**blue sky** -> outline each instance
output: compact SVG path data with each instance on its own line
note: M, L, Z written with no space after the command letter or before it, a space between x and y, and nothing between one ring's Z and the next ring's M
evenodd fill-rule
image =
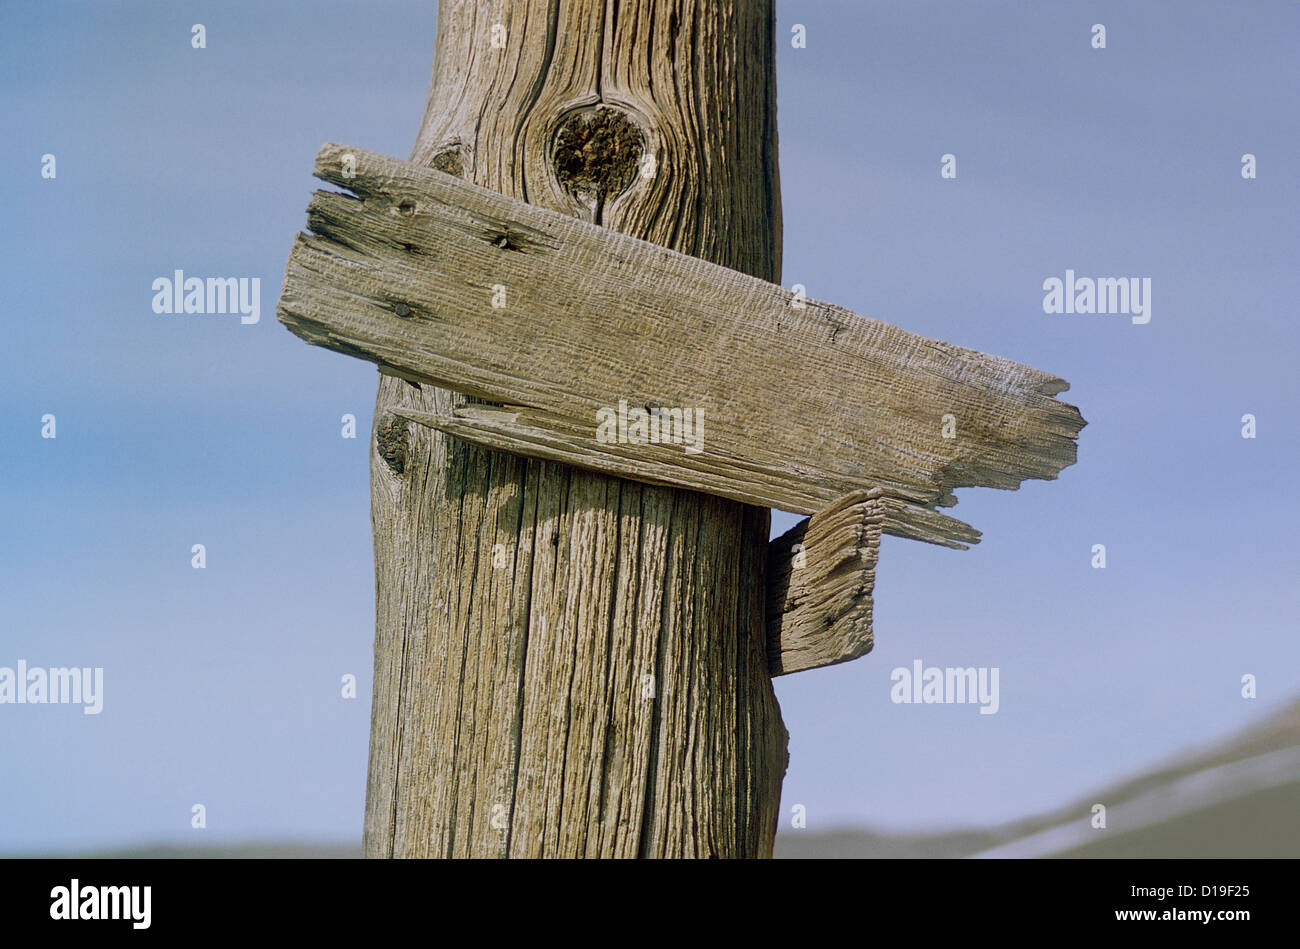
M804 804L810 830L850 823L897 829L999 821L1051 806L1259 718L1300 692L1293 473L1296 469L1298 225L1297 7L1292 3L954 3L779 3L778 77L786 284L920 333L1016 359L1065 377L1086 419L1076 467L1014 493L966 488L954 513L985 531L982 544L963 553L885 538L876 589L876 650L855 663L778 679L777 691L792 739L782 812ZM265 837L358 838L364 793L373 611L366 449L376 378L373 366L304 345L274 322L273 309L292 235L304 226L315 150L333 140L405 157L418 125L431 65L435 6L423 1L383 3L383 18L354 3L163 4L11 3L0 7L0 102L8 130L0 142L5 346L0 347L0 664L104 666L104 713L54 706L0 706L0 850L66 850L152 840L192 841L190 804L208 806L207 842ZM262 278L262 322L153 314L151 281L174 271ZM1081 275L1151 277L1153 319L1043 314L1041 281L1071 268ZM890 671L913 663L1000 668L1001 710L891 704ZM358 701L338 696L344 672L360 678ZM339 416L351 412L363 437L341 439ZM1240 698L1242 674L1258 675L1259 699ZM206 544L208 568L190 569L191 544ZM1107 25L1107 49L1089 47L1091 24ZM190 24L207 26L207 49L190 48ZM958 179L940 179L942 154L957 156ZM1257 155L1258 180L1241 179L1244 152ZM789 46L792 24L807 26L807 49ZM57 415L57 439L40 438L43 414ZM1245 412L1257 416L1258 438L1239 437ZM1107 569L1089 566L1094 543L1107 545ZM57 179L41 179L44 153L57 155Z

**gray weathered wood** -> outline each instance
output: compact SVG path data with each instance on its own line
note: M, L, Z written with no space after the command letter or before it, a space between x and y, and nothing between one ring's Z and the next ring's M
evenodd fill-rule
M509 412L459 412L454 434L481 444L809 514L844 494L877 486L908 503L886 530L961 547L975 538L968 525L918 509L955 503L951 490L967 485L1016 488L1026 478L1053 478L1076 458L1076 437L1084 422L1075 408L1051 397L1069 386L1057 377L1004 359L915 335L829 304L808 300L800 310L789 292L771 283L479 188L444 174L356 148L328 145L318 155L315 174L361 197L317 191L307 214L311 234L298 236L288 263L278 318L306 341L377 362L386 371L504 404ZM705 450L695 455L678 444L604 444L597 439L597 412L618 407L621 399L635 407L672 407L703 412ZM945 416L956 430L945 438Z
M398 411L454 412L467 400L442 388L380 376L370 476L376 574L375 674L364 844L369 857L771 856L787 739L767 670L762 599L769 511L740 503L490 451L399 418ZM773 10L768 0L439 0L436 54L426 110L410 160L476 184L772 280L779 279L780 211L776 159ZM658 173L649 178L608 175L608 158L640 158L616 135L619 116L629 116ZM455 309L467 309L480 288L467 289Z
M513 454L559 462L653 484L672 484L674 478L695 490L728 498L737 492L733 478L637 457L643 446L601 446L608 450L593 453L585 444L591 433L562 427L562 422L553 419L549 425L532 425L528 419L540 414L518 406L467 404L442 412L395 408L394 415L437 430L474 444ZM902 498L883 495L880 501L886 531L897 536L960 549L978 541L980 533L962 522ZM782 506L761 493L746 494L747 501Z
M769 667L773 676L845 662L866 654L872 647L872 597L880 539L886 516L886 505L880 488L845 496L772 541L768 550L767 604L767 632Z

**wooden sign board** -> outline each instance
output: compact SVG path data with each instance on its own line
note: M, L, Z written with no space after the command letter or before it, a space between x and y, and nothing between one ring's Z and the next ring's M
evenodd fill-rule
M812 514L845 495L880 488L885 532L960 548L979 539L975 529L933 509L954 504L953 489L967 485L1015 489L1025 478L1053 478L1076 458L1076 437L1084 422L1076 408L1052 398L1069 384L1031 367L920 336L829 304L797 298L782 287L477 187L440 172L354 148L327 144L317 158L315 175L355 194L316 192L308 211L309 234L299 235L291 253L277 316L290 330L309 342L375 362L386 372L458 391L497 404L466 407L451 418L409 417L487 447L555 460L635 479L681 486L753 504ZM630 438L631 422L618 426L618 412L670 418L669 439ZM677 411L697 413L700 451L671 434ZM613 439L601 438L600 424L616 413Z

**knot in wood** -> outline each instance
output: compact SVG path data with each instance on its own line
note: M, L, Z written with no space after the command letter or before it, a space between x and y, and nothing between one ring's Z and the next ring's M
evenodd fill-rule
M437 153L431 161L431 166L436 170L458 177L463 177L463 164L460 146L454 145Z
M408 458L408 449L409 435L407 421L387 413L381 420L375 431L376 448L380 456L395 475L403 475Z
M553 151L553 162L557 180L566 191L585 203L598 207L625 190L634 179L643 150L643 138L639 129L622 110L604 105L575 111L563 122L557 131Z

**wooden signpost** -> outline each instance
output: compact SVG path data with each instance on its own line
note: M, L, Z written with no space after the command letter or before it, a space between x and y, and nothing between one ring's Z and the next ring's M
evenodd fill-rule
M961 486L1017 487L1026 478L1053 478L1074 460L1080 413L1055 398L1068 384L1030 367L922 337L776 286L779 248L770 3L739 0L623 4L514 2L484 5L443 1L429 110L412 162L327 144L314 173L349 193L317 192L288 261L278 318L305 341L377 363L382 373L371 474L379 614L365 851L372 856L770 856L786 742L769 677L850 660L870 650L874 572L882 532L963 549L979 532L942 512ZM768 546L769 507L813 516Z

